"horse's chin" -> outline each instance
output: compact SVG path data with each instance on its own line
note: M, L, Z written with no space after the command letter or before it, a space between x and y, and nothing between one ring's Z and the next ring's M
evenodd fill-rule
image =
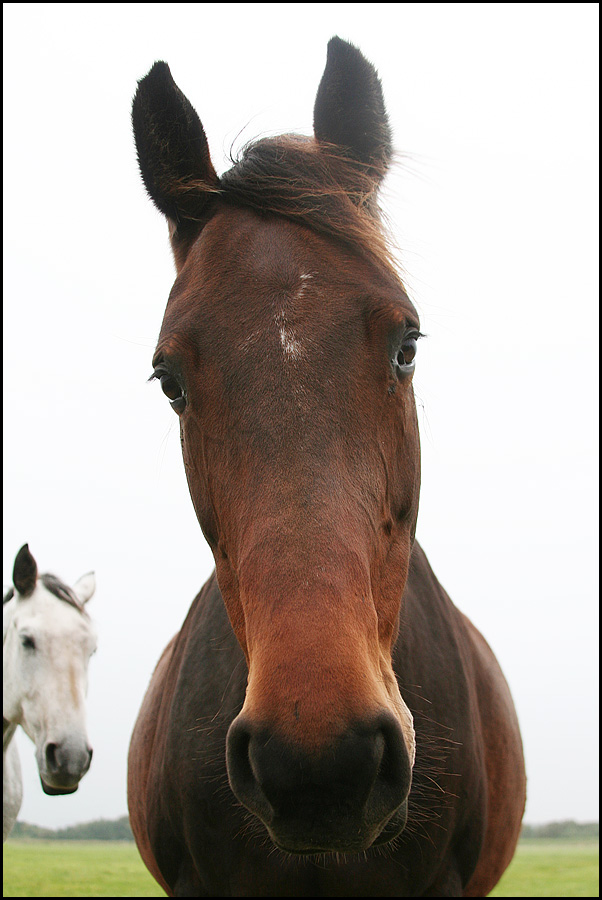
M275 845L281 850L290 855L305 856L309 855L340 854L364 852L370 848L383 845L395 840L403 831L406 825L408 814L408 804L407 799L394 813L376 837L367 844L359 843L356 847L346 843L336 847L327 845L310 847L300 846L288 846L278 841L270 831L270 836Z
M44 782L44 781L40 776L41 785L43 790L45 794L52 796L72 794L72 793L76 792L79 786L79 783L73 786L65 787L57 787L51 786Z

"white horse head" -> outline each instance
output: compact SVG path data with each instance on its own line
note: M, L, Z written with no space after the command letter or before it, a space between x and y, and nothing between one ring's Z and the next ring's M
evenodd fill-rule
M84 699L87 691L87 671L90 658L96 648L96 632L85 607L95 590L94 573L85 574L71 589L53 575L38 575L37 565L26 543L15 558L13 577L14 589L8 592L3 605L3 689L4 751L19 724L35 744L38 769L43 789L48 795L73 793L90 766L92 754L86 731Z

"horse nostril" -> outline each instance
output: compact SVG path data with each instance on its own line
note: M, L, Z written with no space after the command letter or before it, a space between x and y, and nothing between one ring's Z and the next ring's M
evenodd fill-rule
M251 766L249 755L249 748L251 736L245 726L240 721L235 721L230 727L227 737L227 766L231 778L241 785L251 785L255 780Z
M412 774L412 764L410 760L409 752L404 740L403 734L397 722L389 716L383 716L380 728L381 733L384 739L384 747L379 767L378 776L390 785L396 785L409 790Z
M90 767L93 753L93 749L86 744L74 747L68 743L58 743L50 741L44 746L44 754L47 772L55 777L80 777L88 771Z
M57 771L58 767L57 758L57 745L50 742L46 744L45 750L45 754L47 766L49 771Z
M226 757L228 774L231 786L236 796L246 805L250 805L257 814L266 821L272 817L273 811L269 802L257 779L252 760L253 752L252 743L254 739L250 730L239 716L231 725L228 731L226 746Z

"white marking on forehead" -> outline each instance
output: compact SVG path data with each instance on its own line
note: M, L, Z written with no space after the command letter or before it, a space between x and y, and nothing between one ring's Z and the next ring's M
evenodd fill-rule
M276 324L279 330L281 344L285 359L290 361L298 359L302 356L303 349L301 343L296 339L295 330L288 325L285 311L283 310L276 314L275 319Z
M280 340L284 355L285 361L294 361L300 359L303 355L303 345L298 339L294 328L288 324L286 310L283 309L275 315L275 322L279 330ZM313 278L312 273L302 273L299 275L300 285L294 297L294 302L298 302L302 298L307 282Z
M301 273L300 276L301 284L295 298L297 300L301 299L305 289L307 282L313 278L313 275L310 273Z

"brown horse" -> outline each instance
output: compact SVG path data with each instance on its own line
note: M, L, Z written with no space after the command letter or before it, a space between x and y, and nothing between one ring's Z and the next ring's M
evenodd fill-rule
M392 160L391 137L378 74L354 46L333 37L315 103L313 139L289 135L254 142L221 178L212 166L202 122L161 61L140 81L132 110L140 170L150 197L168 220L177 271L153 361L154 373L179 418L186 476L199 523L214 555L216 570L194 601L181 630L169 643L155 670L130 745L128 794L131 823L143 860L170 896L484 896L496 884L514 854L525 803L525 772L519 727L507 684L488 644L442 589L415 539L421 455L412 383L419 330L419 318L394 267L378 216L376 191Z

